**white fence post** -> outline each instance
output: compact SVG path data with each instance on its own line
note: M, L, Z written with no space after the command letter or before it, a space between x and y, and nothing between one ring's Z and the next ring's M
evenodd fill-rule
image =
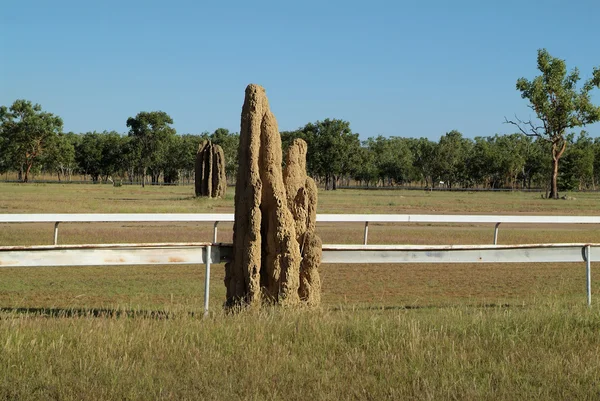
M60 222L55 222L54 229L54 245L57 245L58 243L58 227Z
M204 316L208 316L209 310L209 296L210 278L211 256L211 245L207 245L204 249L206 253L205 266L205 287L204 310Z
M586 265L587 279L587 300L588 306L591 306L591 247L590 245L586 245L585 250Z
M213 236L213 243L217 243L218 228L217 230L217 228L219 221L215 221L214 223Z
M499 222L497 223L496 223L494 231L494 245L497 245L498 234L500 222Z

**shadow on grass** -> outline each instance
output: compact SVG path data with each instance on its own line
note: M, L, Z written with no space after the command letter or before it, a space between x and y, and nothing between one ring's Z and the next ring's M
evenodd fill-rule
M355 305L339 306L328 308L328 310L335 311L346 311L350 310L365 311L379 311L402 310L425 310L442 309L455 308L459 307L480 309L491 308L522 308L526 306L522 304L510 304L506 303L500 304L491 303L489 304L475 304L453 305L389 305L385 306L365 305Z
M109 318L137 318L162 320L175 318L178 314L167 311L114 309L100 308L20 308L0 307L0 314L26 315L34 317L60 318L67 317L86 317ZM194 312L188 312L189 317L202 316L202 314ZM0 320L3 318L0 315Z
M193 195L191 196L177 196L161 198L108 198L105 200L116 201L134 201L138 202L155 201L176 201L193 200L198 198ZM104 201L104 198L94 198L95 200L99 200ZM206 199L208 198L203 198Z
M10 317L10 315L23 315L33 317L56 318L75 318L79 317L108 318L124 318L165 320L181 317L181 312L177 313L169 311L120 309L96 308L35 308L21 307L17 308L5 307L0 307L0 320ZM338 306L326 308L327 310L335 312L342 311L376 311L429 310L455 308L459 305L427 305L419 306L415 305L379 306L357 305L348 305L346 306ZM483 308L524 308L523 304L492 304L466 305L460 305L461 307L478 309ZM183 313L192 318L198 317L202 318L204 313L198 312L191 311Z

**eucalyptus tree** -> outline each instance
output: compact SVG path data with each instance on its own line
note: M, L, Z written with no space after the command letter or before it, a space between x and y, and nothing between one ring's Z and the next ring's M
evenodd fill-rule
M57 135L51 143L43 157L44 168L57 173L58 180L66 179L70 181L73 173L77 167L75 155L75 147L78 142L80 137L72 132Z
M2 163L10 165L15 169L19 171L19 175L23 182L28 182L31 169L42 157L48 148L62 131L63 123L62 119L54 114L43 111L41 105L35 104L28 100L18 99L8 109L5 105L0 107L0 133L2 137L1 143L3 156Z
M162 111L153 111L151 112L140 112L134 117L129 117L126 124L129 129L128 135L132 138L133 145L137 148L139 155L139 166L142 172L142 186L145 186L146 177L149 169L152 169L152 179L155 184L160 174L160 168L166 156L167 147L171 137L177 133L172 126L173 122L172 118L166 113Z
M409 147L411 151L413 160L413 166L420 179L424 181L426 187L433 187L434 183L435 158L437 143L426 138L420 138L409 141Z
M123 177L127 168L126 163L126 154L125 156L127 138L120 134L114 131L105 131L100 135L101 157L100 167L102 179L106 183L111 176L114 180L115 176Z
M165 184L173 184L178 183L186 166L187 155L189 151L186 147L186 142L184 136L174 135L168 139L168 143L166 145L167 150L163 162L162 170L163 172L163 179Z
M445 182L450 189L458 183L464 183L468 181L468 157L473 145L472 141L463 137L460 131L452 130L440 138L436 148L434 166L435 176Z
M81 172L85 175L89 175L94 183L99 181L102 171L102 159L103 139L100 133L94 131L83 134L75 147L75 158Z
M576 140L572 134L568 136L569 145L563 157L563 162L558 179L558 183L559 189L566 190L582 190L595 188L594 175L594 160L595 156L593 139L589 137L588 132L582 131Z
M590 95L592 89L600 87L600 69L594 67L592 77L586 81L578 91L577 84L580 79L578 68L568 72L564 60L551 56L546 49L539 49L537 57L537 68L542 73L531 81L525 78L518 78L515 88L521 92L521 97L529 101L529 108L534 111L537 120L522 120L515 116L516 121L505 119L505 122L516 125L523 134L537 137L550 143L552 162L551 182L549 196L555 199L559 198L557 182L559 169L559 162L564 153L567 146L566 136L569 130L590 124L600 120L600 107L593 104Z
M485 188L496 188L499 184L499 180L498 173L499 169L496 163L497 159L494 147L493 139L489 137L481 137L479 136L474 138L474 143L469 157L468 170L467 174L475 185L481 185Z
M600 186L600 136L594 139L592 146L594 155L593 170L593 189L596 189L599 184Z
M396 137L386 138L381 135L375 138L369 138L365 143L374 155L374 162L379 179L384 187L386 183L390 186L395 183L400 184L412 181L415 177L413 170L413 157L408 141L404 138Z
M360 141L357 134L352 132L349 121L335 119L327 119L313 123L309 123L299 130L283 134L282 141L284 146L295 137L303 138L308 144L307 163L307 169L310 175L324 179L326 189L336 189L338 180L343 176L350 175L355 161L355 157L360 147Z
M518 133L517 134L501 135L496 135L492 138L495 145L493 156L496 160L496 164L500 177L502 186L514 189L517 183L518 178L523 172L526 160L527 136Z
M375 160L375 154L372 150L365 146L361 146L356 153L353 165L352 164L350 173L352 178L360 185L364 185L369 187L371 183L376 183L379 178L379 174Z

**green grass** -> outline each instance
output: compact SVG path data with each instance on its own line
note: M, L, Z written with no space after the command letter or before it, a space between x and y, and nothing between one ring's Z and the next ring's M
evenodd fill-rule
M323 308L297 311L276 308L226 315L220 307L225 297L222 265L214 265L211 276L211 316L202 319L204 266L144 266L69 268L0 268L0 399L48 400L111 399L429 399L493 400L536 399L600 399L599 337L600 321L598 282L593 266L593 307L586 308L584 264L376 265L322 265ZM191 187L114 187L106 185L32 185L0 184L0 213L205 212L233 212L233 187L223 200L194 199ZM460 193L413 191L346 191L320 192L318 213L466 213L598 215L599 193L574 194L575 200L550 201L529 193ZM60 224L59 243L202 241L211 239L212 224L109 223L105 224ZM494 225L418 224L373 224L369 231L370 243L457 244L491 243ZM549 242L600 242L597 226L531 226L514 224L500 226L500 243ZM0 245L50 244L52 240L52 224L0 224ZM325 243L361 243L363 224L319 224L318 230ZM231 224L220 224L219 240L231 241Z

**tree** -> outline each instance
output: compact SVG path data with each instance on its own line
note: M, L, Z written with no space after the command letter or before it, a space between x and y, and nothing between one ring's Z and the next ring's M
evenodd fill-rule
M435 165L434 169L436 176L445 182L448 188L452 188L456 183L467 180L467 162L469 153L473 146L472 141L465 139L459 131L453 130L441 137L436 148L435 157Z
M8 110L4 107L0 107L0 173L5 173L13 168L13 148L11 143L5 132L5 124L2 123Z
M101 147L101 159L100 168L103 182L107 182L111 176L118 175L122 177L126 168L125 163L125 156L124 154L126 150L125 145L126 140L122 135L114 131L107 132L105 131L100 135L101 139L100 145Z
M173 122L172 118L166 113L162 111L154 111L152 112L141 112L137 114L135 118L130 117L127 121L127 127L130 127L129 136L132 137L134 145L139 151L140 159L139 161L143 176L142 179L142 186L145 186L146 177L148 169L152 167L152 178L155 184L160 173L160 167L166 155L167 146L171 137L175 135L175 129L170 126Z
M475 184L482 184L484 188L496 188L498 185L498 167L496 164L497 157L494 151L493 138L487 137L474 137L474 145L470 154L470 160L468 164L468 174L471 181Z
M426 187L434 186L433 179L435 163L435 157L437 145L436 143L424 137L417 139L413 139L410 143L411 152L413 156L413 165L420 177L425 183Z
M24 182L28 182L31 169L62 130L63 123L61 118L50 113L42 111L42 107L38 104L33 104L29 101L20 99L15 101L8 109L4 106L0 107L0 132L3 138L1 151L6 153L5 159L2 163L8 163L18 170Z
M593 188L596 189L596 185L600 183L600 138L595 138L593 144L592 144L594 156L593 169Z
M165 184L174 184L178 183L181 177L181 172L185 169L186 156L188 149L185 148L186 143L184 137L177 135L173 135L169 140L167 146L167 150L164 162L163 171L163 179Z
M132 184L136 181L139 176L141 176L140 169L140 150L135 142L133 137L128 136L124 136L122 145L123 147L123 163L124 169L126 173L128 181Z
M375 138L368 138L366 144L370 150L374 153L374 161L377 168L378 177L381 181L384 187L386 182L391 186L395 183L401 184L411 180L413 167L413 157L407 141L398 137L386 138L381 135Z
M558 199L558 188L557 184L559 161L565 151L567 144L566 135L568 130L594 123L600 119L600 107L592 105L590 91L595 87L600 87L600 68L594 68L592 77L584 83L581 90L577 91L576 84L580 80L578 68L574 68L568 75L565 61L551 56L545 49L539 49L537 59L537 66L542 74L531 81L523 77L517 80L516 87L521 93L521 97L530 101L528 107L534 111L539 121L523 121L516 117L516 122L505 118L505 122L516 125L523 134L540 138L550 143L551 147L552 164L551 185L549 197Z
M559 189L574 190L582 190L595 187L594 178L594 151L593 140L589 136L586 131L582 131L576 141L572 139L573 135L569 135L569 145L563 157L563 164L558 179L558 185Z
M365 185L369 188L370 183L377 183L379 176L379 172L376 166L375 159L375 155L373 151L367 147L360 147L355 155L355 159L350 172L353 179L359 183L359 185Z
M75 147L79 140L79 136L71 132L64 134L60 134L49 144L48 148L43 157L44 168L57 172L58 180L61 181L61 176L68 179L70 181L73 172L77 165L75 157Z
M514 189L519 175L523 172L526 160L526 149L528 144L527 137L521 134L512 134L503 136L495 135L492 139L494 145L494 156L496 160L497 169L503 186Z
M326 190L337 188L337 182L340 177L344 175L350 174L355 156L360 148L360 141L357 134L352 133L349 122L335 119L326 119L323 121L318 121L314 123L310 123L296 132L298 136L306 141L308 146L307 161L307 169L311 175L321 177L325 179L325 186ZM283 138L287 141L291 138L287 136Z
M75 157L81 171L85 175L90 175L94 183L97 183L102 173L102 160L103 140L100 133L94 132L89 132L82 135L75 148Z

